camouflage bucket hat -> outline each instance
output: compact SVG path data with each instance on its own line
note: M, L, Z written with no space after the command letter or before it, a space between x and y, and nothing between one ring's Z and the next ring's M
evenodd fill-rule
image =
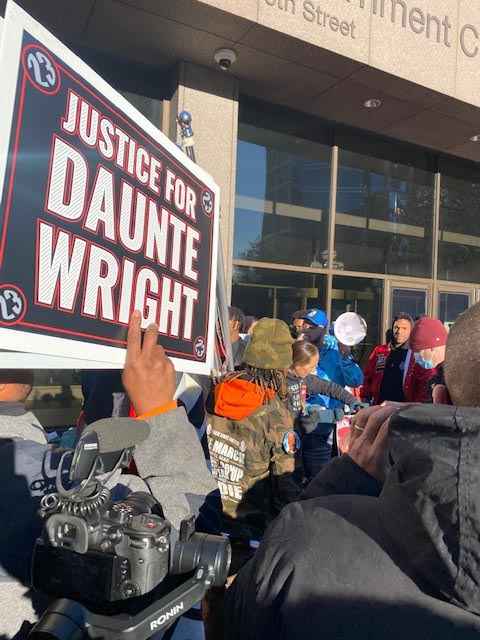
M243 360L249 366L261 369L286 369L290 367L292 363L292 348L293 340L290 334L290 331L286 323L280 320L268 318L263 318L256 323L249 343L246 349Z

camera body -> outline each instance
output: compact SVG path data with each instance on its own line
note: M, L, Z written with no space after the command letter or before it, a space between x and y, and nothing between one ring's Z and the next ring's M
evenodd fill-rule
M33 565L33 582L35 587L52 594L99 601L118 601L147 594L168 575L170 562L170 525L168 521L153 512L148 494L133 494L125 500L115 502L105 495L108 490L103 490L104 500L101 506L82 513L80 505L76 515L64 510L65 506L59 503L47 517L42 538L36 543ZM70 504L70 511L76 510Z
M55 597L67 598L88 603L110 603L146 595L156 588L167 576L187 574L201 567L209 570L212 585L221 586L225 583L231 559L231 551L228 538L195 532L195 522L193 517L182 522L178 541L172 543L171 525L163 516L160 505L147 493L137 492L120 501L112 501L109 489L99 484L91 497L72 496L64 499L57 494L50 494L42 500L43 513L46 520L42 536L35 545L32 569L32 583L34 588Z

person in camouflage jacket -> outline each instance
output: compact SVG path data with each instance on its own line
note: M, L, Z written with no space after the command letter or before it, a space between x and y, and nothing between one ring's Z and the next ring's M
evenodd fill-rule
M209 418L207 433L212 472L218 483L222 498L225 530L235 540L260 540L267 526L278 514L284 505L296 499L299 495L302 476L299 452L300 440L294 429L292 417L286 406L287 388L286 373L292 362L292 339L287 325L283 321L264 318L257 323L253 331L251 340L245 352L243 370L229 375L213 388L213 410Z

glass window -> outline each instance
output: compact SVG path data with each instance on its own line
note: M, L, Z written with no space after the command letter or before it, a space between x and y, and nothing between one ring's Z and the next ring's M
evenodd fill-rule
M237 157L236 202L235 217L234 258L306 266L327 267L328 241L328 222L330 179L330 148L320 143L312 142L286 134L258 128L248 124L240 124Z
M339 159L335 247L337 268L351 270L423 277L431 277L433 211L434 174L411 166L371 157L340 148Z
M333 322L344 312L355 312L361 315L367 323L367 338L355 350L356 358L363 363L376 345L383 341L381 334L381 320L383 293L383 281L378 279L362 278L342 276L334 276L332 284L332 301L331 318Z
M157 99L152 98L134 93L122 91L122 95L136 108L153 124L158 128L161 128L162 122L162 101Z
M400 313L408 313L414 320L419 317L425 315L427 310L427 291L420 289L392 288L391 313L391 322Z
M470 296L466 293L444 292L440 292L439 297L439 303L438 318L449 328L451 327L460 314L464 312L470 305Z
M75 425L79 416L83 402L83 397L81 391L81 385L80 372L69 370L35 370L34 375L34 385L26 403L28 408L34 413L43 427L47 429L58 428L62 429Z
M314 307L325 309L326 299L326 276L315 274L247 267L234 267L232 294L232 305L241 308L246 315L252 315L258 317L275 317L290 323L292 314L299 309L306 309Z
M476 181L443 175L441 176L440 225L439 252L438 261L438 278L449 281L480 282L480 229L479 225L480 209L480 179Z

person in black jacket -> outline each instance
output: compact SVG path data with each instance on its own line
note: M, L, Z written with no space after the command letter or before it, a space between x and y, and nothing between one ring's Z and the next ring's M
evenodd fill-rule
M331 461L309 485L300 501L287 506L269 528L255 557L244 566L226 595L225 612L225 638L232 640L349 639L389 640L454 638L460 640L478 638L480 631L480 510L477 503L480 490L480 409L435 405L393 405L384 407L372 407L357 414L349 454Z

